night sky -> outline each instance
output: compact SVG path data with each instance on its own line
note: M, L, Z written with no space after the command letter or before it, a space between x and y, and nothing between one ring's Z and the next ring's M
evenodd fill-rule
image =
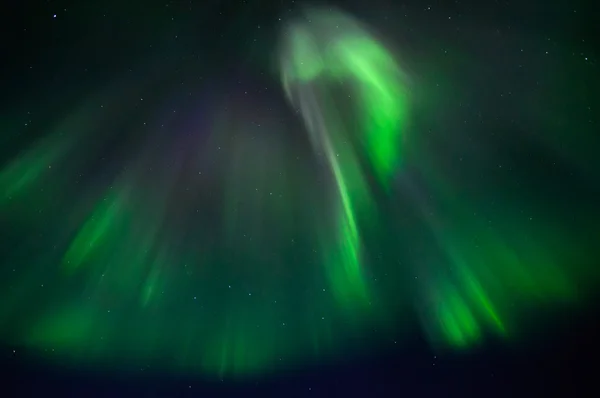
M560 396L582 396L596 357L600 181L599 136L600 83L597 16L591 1L312 1L45 1L16 2L4 12L3 75L0 87L0 355L7 381L1 396L129 397L134 396L535 396L560 391Z

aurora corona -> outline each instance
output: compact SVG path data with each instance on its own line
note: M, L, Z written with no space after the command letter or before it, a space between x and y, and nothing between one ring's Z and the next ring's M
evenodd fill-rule
M448 82L450 72L430 61L436 81L415 75L398 53L367 25L339 10L308 8L283 24L275 52L277 97L257 96L254 101L240 89L205 91L188 113L175 108L173 99L149 84L159 75L155 70L108 85L53 122L38 139L16 135L20 147L0 163L0 224L3 228L2 257L8 271L0 279L0 340L32 350L49 361L67 361L77 366L150 367L217 378L259 375L377 345L401 346L404 334L422 330L436 350L468 350L490 338L510 342L518 338L529 316L554 305L580 306L594 290L599 274L586 257L591 231L571 226L576 210L558 211L551 194L543 193L545 207L537 204L529 184L497 179L478 195L473 188L501 168L481 166L498 148L486 152L484 145L462 148L487 127L466 125L466 118L452 129L455 96L465 95ZM481 162L478 168L463 162L469 155ZM219 84L204 78L202 88Z

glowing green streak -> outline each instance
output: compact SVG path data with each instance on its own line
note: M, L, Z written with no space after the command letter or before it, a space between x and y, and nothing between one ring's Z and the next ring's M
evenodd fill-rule
M482 310L487 318L493 323L497 330L503 333L506 331L502 321L492 302L484 291L481 285L477 280L474 275L472 275L467 267L463 267L462 269L464 276L463 280L467 287L469 293L475 302Z
M342 78L349 74L361 83L359 96L364 113L365 140L369 156L381 182L385 184L397 165L399 157L399 144L398 140L405 117L407 108L405 91L400 82L400 71L391 56L376 41L365 38L356 39L352 38L339 42L334 51L335 58L347 68L341 69L338 78Z
M57 143L51 144L45 143L39 145L35 148L30 150L23 156L17 159L6 168L0 172L0 190L5 200L22 193L38 181L51 167L65 152L67 148L63 143Z
M282 57L282 85L290 101L298 105L314 140L324 150L335 178L340 199L340 213L338 217L338 239L333 259L326 261L334 290L341 302L348 303L357 297L365 299L367 288L361 271L360 256L361 240L356 218L356 211L371 210L368 185L361 171L360 163L348 145L346 136L335 110L335 104L327 102L327 90L320 91L315 88L319 83L336 82L348 83L349 88L354 89L361 120L361 139L372 167L381 184L387 185L390 177L398 163L399 153L399 137L406 110L406 91L401 80L402 74L393 58L383 47L355 22L339 13L307 10L307 23L299 23L290 27ZM334 32L329 31L330 26L342 27Z
M388 51L357 24L340 14L332 13L324 14L311 10L307 16L310 21L310 28L304 25L296 26L290 30L289 55L283 62L282 83L287 94L291 96L290 86L295 81L306 83L313 82L322 77L330 78L337 81L346 81L346 79L358 87L356 98L362 111L363 141L372 165L381 183L387 185L389 179L399 162L400 148L399 139L406 121L408 92L403 80L404 75ZM326 30L329 25L341 26L340 32L335 35L325 32L322 38L319 33Z
M356 296L363 298L366 296L366 287L362 275L360 264L360 238L348 191L345 180L340 170L338 162L333 158L331 162L341 198L342 204L342 213L339 217L339 227L338 234L340 237L340 253L342 265L342 272L335 272L333 278L335 287L334 291L342 296L346 302L349 297ZM339 267L334 267L335 270L340 270Z
M114 196L102 202L93 213L73 241L64 258L63 263L68 270L72 271L79 267L102 243L107 237L109 233L119 218L124 207L124 198L121 196Z
M160 272L159 272L158 268L154 268L148 277L144 287L141 299L141 303L144 307L148 305L154 295L155 291L157 290L156 287L158 285Z

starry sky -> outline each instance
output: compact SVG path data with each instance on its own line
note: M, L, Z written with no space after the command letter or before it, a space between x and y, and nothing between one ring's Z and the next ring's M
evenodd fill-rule
M498 358L510 351L513 360L560 347L547 336L577 323L579 331L595 311L600 273L597 258L600 167L597 162L599 89L597 30L590 2L433 1L309 2L278 0L80 2L51 0L11 5L11 24L5 38L0 121L0 341L6 366L45 380L60 380L85 396L92 389L102 396L129 396L137 388L162 389L158 396L178 396L221 387L236 395L248 385L265 396L280 387L292 396L365 393L389 397L399 391L436 394L435 385L471 372L489 387L498 383ZM136 381L99 393L93 385L109 375ZM37 393L32 386L22 387L19 397Z

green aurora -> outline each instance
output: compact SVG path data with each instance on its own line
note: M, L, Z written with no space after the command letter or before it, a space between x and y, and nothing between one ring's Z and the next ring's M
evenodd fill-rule
M363 25L341 12L310 9L284 27L279 46L281 85L291 107L295 109L321 166L301 165L281 134L266 138L236 133L243 128L225 112L210 115L210 154L188 145L146 146L124 166L106 171L101 183L70 187L65 181L80 181L79 168L96 146L81 138L85 124L99 124L91 117L98 101L90 102L45 139L14 155L0 172L0 210L8 274L1 279L0 339L36 350L51 361L56 357L90 365L154 367L219 377L256 375L367 347L376 339L401 345L405 324L416 318L436 349L470 349L491 337L514 342L522 329L523 319L543 308L584 305L599 276L586 254L596 238L592 227L580 228L556 206L536 206L537 198L524 198L525 206L497 190L500 210L484 220L477 216L487 202L445 175L448 168L422 140L412 124L415 86L393 52ZM212 170L221 170L220 184L208 185ZM227 146L229 157L214 155ZM203 197L209 204L197 205Z

